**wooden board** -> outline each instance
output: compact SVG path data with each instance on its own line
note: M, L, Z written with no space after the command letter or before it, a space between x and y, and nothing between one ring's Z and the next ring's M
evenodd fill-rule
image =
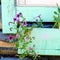
M14 5L15 3L14 3L15 0L7 0L5 1L5 0L1 0L2 2L1 2L2 3L1 6L2 6L2 24L3 24L2 30L3 29L3 33L5 30L7 31L7 30L11 32L9 29L9 25L8 24L10 21L13 21L13 17L15 17L15 5ZM4 30L4 29L6 29ZM5 27L4 27L5 26Z
M2 23L0 21L0 29L2 29Z
M17 49L16 49L14 44L10 43L0 40L0 54L3 55L17 55Z
M32 40L32 46L34 43L35 47L35 50L37 54L44 55L60 55L60 30L51 28L34 28L31 33L31 36L36 38ZM20 50L18 50L18 53L20 53Z
M14 44L10 43L0 40L0 47L14 47Z

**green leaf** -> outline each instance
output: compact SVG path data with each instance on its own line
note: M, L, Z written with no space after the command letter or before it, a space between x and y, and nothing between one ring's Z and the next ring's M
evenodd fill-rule
M31 39L29 42L32 43Z
M35 47L35 45L32 46Z
M58 6L58 11L60 14L60 8Z
M54 10L54 14L58 15L59 14L55 11Z
M16 46L17 49L19 46L19 44L18 43L15 44Z
M12 31L12 29L14 28L10 27L10 31Z
M57 20L57 18L54 14L53 18L54 16L54 20Z
M56 22L53 27L54 29L57 25L57 22Z

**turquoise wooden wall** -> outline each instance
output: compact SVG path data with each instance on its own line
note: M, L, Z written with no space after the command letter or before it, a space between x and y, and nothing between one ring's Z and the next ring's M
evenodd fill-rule
M27 21L35 21L35 19L34 18L40 14L41 14L41 16L44 22L51 22L53 19L53 12L57 10L56 7L16 7L17 11L17 13L22 12L24 16L25 16Z
M5 0L1 0L2 1L2 29L3 29L3 33L14 33L15 31L13 30L13 31L11 31L9 30L9 25L8 24L11 21L13 21L13 17L15 17L15 15L16 13L22 12L23 14L26 17L27 21L36 21L33 19L36 16L40 14L41 14L42 19L43 18L43 21L45 21L45 22L51 22L53 18L53 13L56 10L57 10L56 7L19 7L17 6L15 7L15 4L14 3L15 0L7 0L5 1ZM36 40L38 39L38 41L36 42L36 41L34 41L36 43L36 45L38 45L36 46L38 49L36 50L39 54L43 54L43 55L60 55L60 30L57 29L49 29L48 27L47 29L39 29L38 28L37 29L33 31L33 33L32 34L33 36L36 36ZM44 33L49 35L47 39L45 39L44 40L41 38L41 34L43 34L44 35ZM37 46L39 46L40 47L40 51L39 48ZM38 44L38 42L41 44ZM18 53L21 51L18 51ZM39 33L39 32L41 32ZM40 34L40 33L42 33ZM42 45L40 46L40 45ZM44 31L44 32L43 32Z
M3 0L1 1L2 3L2 25L3 33L11 33L10 29L9 31L9 27L8 23L11 21L13 21L13 17L15 16L15 11L14 0L5 0L7 1ZM14 30L13 33L15 32Z
M16 13L22 12L24 16L25 16L27 21L36 21L34 19L37 15L41 14L41 16L43 20L43 21L47 22L51 22L53 19L53 13L56 9L57 11L56 7L23 7L17 6L15 7L14 1L16 0L5 0L7 1L3 0L2 1L2 22L3 26L2 24L3 29L3 33L12 33L16 31L10 31L9 28L8 22L13 21L13 17L14 17Z
M36 38L32 40L32 44L29 46L35 45L35 48L34 48L36 52L37 53L41 55L54 55L58 56L59 55L60 57L60 30L52 28L34 28L32 31L31 36ZM21 52L20 48L18 51L19 55Z

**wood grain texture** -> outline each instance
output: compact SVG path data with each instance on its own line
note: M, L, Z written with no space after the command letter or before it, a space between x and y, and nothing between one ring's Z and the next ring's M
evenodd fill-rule
M17 53L17 49L16 49L14 44L2 41L1 39L0 41L0 54L3 55L16 55Z
M0 41L0 47L15 47L15 45L11 43L5 42L1 40Z
M2 23L0 21L0 29L2 29Z
M15 8L16 10L15 6L15 2L14 4L15 0L8 0L4 1L6 0L1 0L2 13L2 22L3 28L2 26L3 32L3 33L7 31L8 32L13 32L11 31L10 31L8 23L12 21L12 20L15 16Z

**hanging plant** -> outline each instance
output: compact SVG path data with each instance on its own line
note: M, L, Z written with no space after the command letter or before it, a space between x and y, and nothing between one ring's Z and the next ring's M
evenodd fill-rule
M58 5L57 3L57 11L54 11L54 14L53 19L54 17L53 22L55 22L54 27L53 25L54 28L57 27L60 29L60 7Z

